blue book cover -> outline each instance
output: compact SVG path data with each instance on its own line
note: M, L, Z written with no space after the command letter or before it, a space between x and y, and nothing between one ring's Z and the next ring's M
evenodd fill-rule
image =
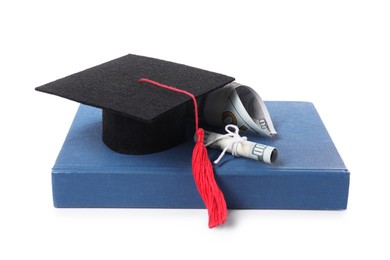
M232 209L328 209L332 210L343 209L347 207L349 184L349 173L318 114L312 103L273 101L266 103L278 133L276 137L270 139L247 134L249 140L279 148L278 160L272 165L253 160L226 155L218 165L214 165L216 179L225 197L228 207ZM81 104L52 171L53 198L55 207L140 207L163 208L205 208L193 180L191 165L191 158L194 145L193 136L189 135L187 142L162 152L145 155L128 155L115 152L106 147L102 141L102 125L101 110ZM216 159L221 151L208 149L210 161Z

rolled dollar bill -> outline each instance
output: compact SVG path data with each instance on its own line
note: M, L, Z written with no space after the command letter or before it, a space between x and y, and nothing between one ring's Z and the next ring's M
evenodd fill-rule
M274 127L270 116L265 104L259 95L252 88L240 84L236 82L233 82L209 94L206 99L203 112L203 116L207 124L217 127L221 127L228 124L233 124L238 126L240 130L247 130L265 136L272 136L277 134Z
M223 150L228 146L227 152L233 153L232 149L235 149L234 153L238 156L245 157L251 159L260 161L271 164L277 160L278 154L278 150L274 147L269 146L262 144L257 143L248 141L242 141L233 146L231 144L234 138L231 136L223 135L213 132L205 131L204 138L204 143L209 144L208 147L215 149Z

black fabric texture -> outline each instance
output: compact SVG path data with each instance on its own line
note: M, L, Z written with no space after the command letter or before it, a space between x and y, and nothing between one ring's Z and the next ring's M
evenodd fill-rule
M141 56L132 55L130 54L83 71L52 82L36 88L36 90L63 97L88 105L113 111L135 119L150 122L172 109L191 99L188 96L157 87L147 83L141 83L137 81L141 78L147 78L168 85L188 91L197 97L208 93L233 81L234 78L220 74L175 63Z
M188 96L161 88L148 83L139 83L139 78L145 78L188 91L198 98L233 81L234 78L220 74L184 65L152 58L130 54L74 74L36 88L36 90L66 98L81 103L103 109L103 140L105 144L115 151L132 154L143 154L161 151L179 144L184 139L185 115L192 102Z
M181 109L176 108L155 120L152 124L124 116L117 113L106 110L103 110L102 114L103 122L103 134L102 138L104 143L111 149L119 153L132 154L146 154L158 152L168 149L177 145L184 141L186 132L186 109L180 108Z

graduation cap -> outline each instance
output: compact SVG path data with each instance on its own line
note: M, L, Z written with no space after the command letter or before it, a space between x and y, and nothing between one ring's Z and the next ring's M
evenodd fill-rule
M158 152L175 146L184 140L185 136L187 108L194 104L197 140L192 157L192 166L195 183L209 213L209 228L214 227L224 223L227 217L227 207L222 193L215 182L212 166L208 158L207 151L203 143L204 135L203 129L198 127L198 111L196 99L233 81L232 77L176 63L135 55L127 55L55 81L36 88L36 90L62 97L102 109L103 134L102 138L104 143L113 150L121 153L134 154L144 154Z
M175 93L138 81L142 78L148 78L189 92L198 98L233 81L234 78L220 74L184 65L152 58L134 55L130 54L77 73L36 88L36 90L52 94L95 107L102 108L103 135L102 140L108 147L117 152L129 154L144 154L158 152L175 146L184 141L187 109L191 107L191 102L188 96Z

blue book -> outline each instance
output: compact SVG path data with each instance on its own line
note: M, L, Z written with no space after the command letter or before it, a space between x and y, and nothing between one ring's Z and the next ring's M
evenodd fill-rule
M278 159L272 166L258 161L226 155L218 165L214 165L215 176L219 186L224 194L228 207L232 209L328 209L332 210L345 209L347 205L349 185L349 173L318 114L313 104L306 102L266 102L278 134L275 138L266 138L247 134L248 140L276 147L279 151ZM194 145L193 136L189 134L186 142L165 151L146 155L127 155L112 151L102 141L102 110L81 104L52 171L53 198L55 207L140 207L163 208L205 208L193 180L191 165L191 158ZM210 161L216 159L221 151L208 149Z

